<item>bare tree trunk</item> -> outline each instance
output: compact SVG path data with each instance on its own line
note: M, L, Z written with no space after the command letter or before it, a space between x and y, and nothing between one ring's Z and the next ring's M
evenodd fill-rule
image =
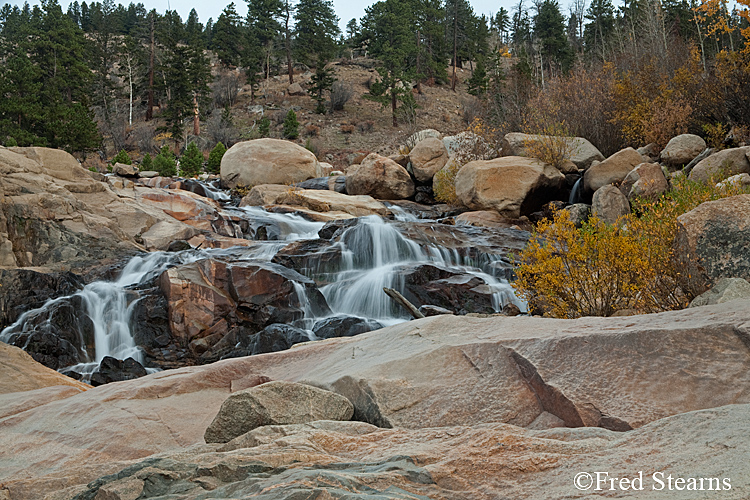
M126 60L128 67L129 89L129 125L132 125L133 115L133 76L132 63L130 54L129 53Z
M285 44L287 63L288 74L289 84L293 84L293 69L291 55L291 46L290 37L289 24L291 13L290 0L286 0L285 7L286 5L285 32Z
M420 54L421 50L420 41L420 32L421 31L417 30L416 35L417 48L416 61L416 70L417 76L416 86L418 94L422 95L421 82L421 73Z
M454 0L455 7L454 10L453 42L453 60L452 81L451 89L454 93L455 91L457 80L456 70L457 60L457 25L458 5L458 1Z
M196 137L200 135L200 128L199 107L198 100L196 94L194 94L193 97L194 110L193 125L193 133Z
M398 126L397 121L396 111L397 107L397 95L394 88L391 91L391 96L392 118L392 123L393 127L397 127Z
M148 99L146 115L146 121L150 121L153 117L154 95L154 68L155 46L155 36L154 17L153 10L151 14L150 37L150 45L149 68L149 76Z

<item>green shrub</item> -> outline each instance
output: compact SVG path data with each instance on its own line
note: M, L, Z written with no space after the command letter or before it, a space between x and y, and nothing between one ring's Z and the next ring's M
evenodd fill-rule
M222 142L218 142L212 150L209 155L208 161L206 167L207 171L214 174L218 174L220 171L221 158L222 159L227 150Z
M168 146L164 145L160 152L154 159L152 163L152 168L162 176L173 176L177 175L177 166L175 156Z
M9 148L12 147L17 147L18 145L17 141L12 137L8 137L6 141L5 142L5 146Z
M145 171L151 171L153 167L153 160L150 154L146 153L141 161L141 166L140 170Z
M129 156L127 152L123 149L118 152L116 156L112 159L111 164L114 165L115 163L119 163L128 165L132 165L132 161Z
M184 153L180 158L180 170L182 175L186 177L194 177L200 174L202 170L204 159L203 155L199 149L195 142L191 141L188 145Z
M298 138L299 134L299 123L296 114L293 109L290 109L285 118L283 125L283 136L288 139L294 139Z

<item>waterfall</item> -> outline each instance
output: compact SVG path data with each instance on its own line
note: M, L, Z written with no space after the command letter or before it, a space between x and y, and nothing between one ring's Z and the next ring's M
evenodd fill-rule
M86 376L94 372L103 358L109 356L119 359L133 358L143 363L143 355L135 343L130 331L130 319L139 295L129 287L147 282L160 274L169 267L195 261L205 255L201 250L176 253L156 252L132 258L114 282L99 281L92 282L73 295L49 300L43 306L23 313L15 323L0 331L0 341L11 343L14 336L29 334L27 342L32 338L30 333L40 322L44 328L50 325L51 311L61 303L77 298L81 300L86 317L90 320L93 331L94 352L90 353L87 349L86 333L80 326L77 333L83 362L66 368Z
M580 194L580 185L583 179L582 175L574 184L569 197L569 202L568 200L569 205L573 205L580 202L581 197Z

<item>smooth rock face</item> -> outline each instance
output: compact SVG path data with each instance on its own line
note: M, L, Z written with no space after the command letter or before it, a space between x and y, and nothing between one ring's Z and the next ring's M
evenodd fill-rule
M372 153L363 159L361 164L351 166L347 172L346 183L346 191L351 195L368 195L381 200L391 200L406 199L412 197L415 192L414 183L406 169L392 160L374 153Z
M225 443L258 427L269 425L300 424L321 420L350 420L355 410L349 400L335 393L307 385L280 381L275 381L241 391L232 395L223 403L219 412L206 431L204 438L207 443Z
M750 195L740 195L704 203L677 218L678 226L675 242L675 258L679 266L685 270L690 279L691 292L697 295L702 293L710 287L712 283L721 278L742 278L750 281L750 212Z
M592 203L592 213L604 221L610 224L616 223L618 219L630 213L630 205L627 199L618 188L613 185L608 185L599 189L594 193Z
M590 167L584 174L584 189L589 192L593 192L606 185L621 181L627 176L630 171L640 164L644 162L644 158L637 151L632 148L627 148L614 154L605 160L597 164Z
M459 199L464 205L473 210L494 210L507 217L514 218L536 211L546 202L559 196L565 180L563 174L553 167L536 159L510 156L485 161L481 160L469 162L461 168L456 177L456 193Z
M642 163L628 173L620 187L620 191L630 200L636 197L647 198L655 201L660 195L668 190L669 186L668 182L660 165L656 163Z
M485 210L483 211L477 211L465 212L455 217L456 222L458 222L474 226L483 227L503 227L507 228L512 226L513 222L502 216L498 212Z
M0 342L0 394L4 394L35 390L49 387L64 386L69 386L77 389L76 393L91 388L88 385L63 375L34 361L30 355L19 348ZM0 403L0 408L4 407Z
M665 148L661 151L660 156L661 161L667 165L672 166L679 166L688 164L704 150L706 149L706 143L702 137L692 134L682 134L671 139Z
M35 500L60 491L98 493L96 489L130 479L169 492L193 491L206 497L235 498L239 487L263 484L288 496L296 489L329 488L332 477L363 489L358 477L380 492L400 485L436 498L474 497L479 486L487 493L475 498L555 498L579 495L570 483L577 471L598 470L603 462L627 473L659 469L670 462L673 474L731 474L734 498L745 499L749 486L747 437L750 433L750 362L745 341L750 320L750 301L735 301L711 306L644 316L558 320L520 316L483 318L439 316L406 323L349 338L305 344L288 351L166 371L131 381L110 384L10 415L0 424L0 478L13 499ZM317 423L295 428L264 427L222 452L223 447L202 447L204 433L228 395L270 380L301 382L345 394L355 406L355 417L390 429L377 430L361 422ZM559 427L561 421L567 427L584 425L637 430L625 433L599 428L569 428L528 431L507 423L533 427ZM191 490L193 484L216 485L216 490ZM87 484L133 465L129 472ZM420 489L449 484L451 490ZM205 478L188 484L183 478ZM243 446L261 446L242 452Z
M720 278L712 288L694 299L688 307L696 307L717 304L739 299L750 299L750 282L741 278Z
M313 153L293 142L276 139L264 138L237 143L230 148L222 158L220 170L222 183L227 188L232 189L239 185L250 187L262 184L290 184L304 181L311 178L320 177L320 168L317 159Z
M689 179L695 181L706 183L712 178L716 181L722 180L734 175L745 173L750 173L750 161L747 156L750 151L750 146L745 147L728 149L713 154L699 162L690 172Z
M569 137L556 137L553 139L565 141L569 144L571 155L570 159L578 169L587 169L593 161L603 161L604 157L598 149L585 138L577 137L573 138ZM531 134L515 133L506 134L502 142L502 156L526 156L526 148L528 143L543 140L549 140L549 136L543 136Z
M422 140L412 149L409 155L412 165L415 178L420 182L429 182L437 172L443 168L448 160L448 152L445 147L442 140L433 137Z

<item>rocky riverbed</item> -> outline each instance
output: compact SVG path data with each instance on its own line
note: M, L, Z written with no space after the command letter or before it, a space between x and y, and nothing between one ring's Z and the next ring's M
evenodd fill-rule
M578 214L626 209L631 194L668 183L669 169L688 163L690 176L707 175L721 154L741 174L750 169L745 148L694 160L706 147L688 136L653 158L644 151L624 150L606 159L580 137L579 154L561 170L518 156L531 138L508 134L501 159L473 162L455 183L463 209L434 203L431 177L450 160L456 140L426 130L412 157L368 155L346 172L334 172L300 147L282 141L242 144L223 161L221 179L193 180L86 172L68 153L42 148L0 148L0 401L0 500L34 499L331 498L458 499L618 497L675 498L747 498L750 491L747 438L750 425L750 304L745 291L748 259L739 251L748 237L743 195L706 204L680 219L679 249L699 291L717 285L689 310L639 316L558 320L527 316L525 303L512 294L513 257L528 242L530 220L546 216L551 201ZM417 319L383 292L393 288L425 318ZM623 482L598 482L597 471Z

